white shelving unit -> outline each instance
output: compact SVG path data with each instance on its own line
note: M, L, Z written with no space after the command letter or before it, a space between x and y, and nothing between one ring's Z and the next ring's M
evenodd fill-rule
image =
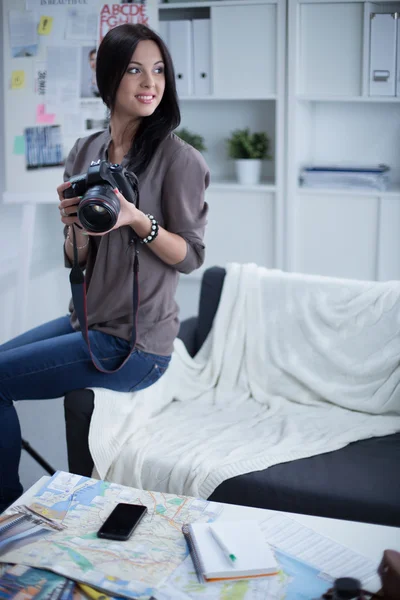
M163 3L158 4L158 17L161 35L163 23L178 20L210 19L211 84L209 96L181 95L182 126L204 137L207 149L204 156L211 169L211 184L207 192L207 199L210 208L206 239L207 250L205 267L232 261L245 262L251 261L270 267L283 267L284 247L284 162L285 76L286 0L218 0L214 1ZM271 141L272 160L265 162L261 184L253 186L241 186L236 181L233 161L227 157L226 140L232 131L248 127L253 131L266 131ZM175 63L174 51L170 48Z
M289 270L341 277L384 280L400 278L400 158L399 150L400 96L369 96L369 49L371 12L393 12L399 9L399 2L370 2L346 0L288 0L288 34L287 57L288 78L287 101L287 175L286 186L287 208L287 258L286 265ZM300 167L306 164L339 163L376 165L384 163L390 165L393 184L386 192L351 189L319 189L300 187L298 181Z

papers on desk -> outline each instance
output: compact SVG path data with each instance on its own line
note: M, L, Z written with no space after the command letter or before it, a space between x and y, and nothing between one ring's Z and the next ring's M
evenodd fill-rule
M267 540L271 545L292 555L312 565L333 578L344 577L353 577L359 579L364 585L377 575L376 565L366 557L324 536L288 517L279 513L270 516L261 522L261 527Z
M50 598L53 600L72 600L75 587L75 582L54 573L21 565L7 565L0 577L0 596L2 600L22 599L29 600L36 598Z
M389 186L389 176L390 168L386 165L379 165L375 167L357 166L304 166L301 170L299 180L300 185L306 187L319 188L353 188L369 190L375 189L382 191L387 190Z

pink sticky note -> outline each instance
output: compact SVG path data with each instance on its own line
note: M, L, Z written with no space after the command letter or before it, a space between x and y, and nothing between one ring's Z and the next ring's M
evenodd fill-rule
M45 104L41 104L37 106L36 117L36 123L41 124L48 124L50 125L54 123L55 119L55 114L46 114L45 109Z

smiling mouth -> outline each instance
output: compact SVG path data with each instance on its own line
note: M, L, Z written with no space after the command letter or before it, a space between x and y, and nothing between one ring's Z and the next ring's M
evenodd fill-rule
M138 95L134 97L139 100L141 102L145 104L148 104L152 102L155 98L155 96L153 95Z

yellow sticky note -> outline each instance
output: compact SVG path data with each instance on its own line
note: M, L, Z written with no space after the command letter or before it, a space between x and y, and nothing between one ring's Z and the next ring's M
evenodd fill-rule
M11 88L14 89L23 89L25 86L25 72L21 70L17 70L19 71L13 71L12 73L11 84Z
M43 16L41 16L40 22L38 28L38 33L41 35L49 35L52 29L53 21L53 17Z

